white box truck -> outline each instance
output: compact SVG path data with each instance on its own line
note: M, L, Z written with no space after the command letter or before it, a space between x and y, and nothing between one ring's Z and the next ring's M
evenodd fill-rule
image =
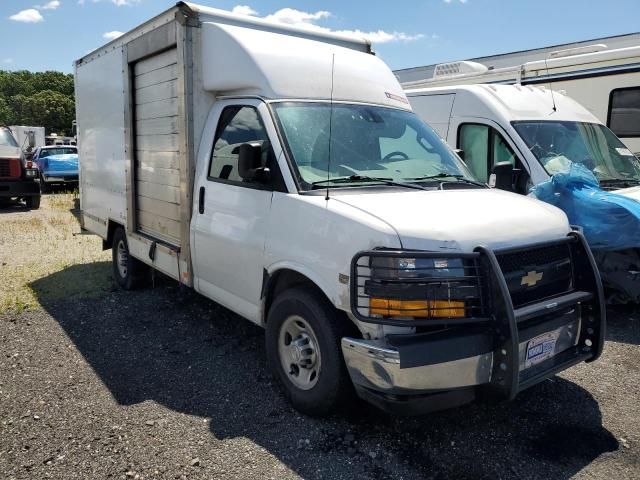
M640 202L640 161L608 128L586 109L567 95L537 86L513 85L460 85L456 86L410 89L405 91L415 113L434 128L451 146L459 151L467 165L479 180L519 194L528 194L533 186L549 181L554 174L567 172L572 163L583 165L593 172L599 183L600 188ZM635 223L619 224L611 214L617 207L606 197L599 201L594 198L589 220L591 230L597 229L597 247L593 250L610 302L640 302L640 231ZM622 232L627 232L635 241L622 241ZM570 210L575 209L575 202L568 201L563 204ZM640 204L632 211L640 212ZM583 217L590 212L582 212Z
M299 29L183 2L76 62L75 77L80 157L80 196L83 228L102 237L106 248L112 248L115 280L124 288L134 288L151 266L266 329L267 362L295 407L308 414L323 414L341 406L353 393L385 409L406 413L453 407L483 396L497 401L513 399L518 392L580 362L596 360L603 348L605 325L602 288L592 256L582 236L571 229L565 215L556 208L528 198L487 188L478 182L448 146L412 112L396 78L365 42L340 35Z
M9 126L20 148L27 154L31 154L34 147L45 146L45 127L21 126Z

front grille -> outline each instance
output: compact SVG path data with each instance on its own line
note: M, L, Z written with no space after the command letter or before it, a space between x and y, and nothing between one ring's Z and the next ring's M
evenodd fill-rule
M21 176L20 159L14 159L0 158L0 178L18 178Z
M573 284L573 272L570 245L567 241L560 243L519 250L510 250L504 253L496 252L496 257L506 281L514 307L518 307L570 291Z

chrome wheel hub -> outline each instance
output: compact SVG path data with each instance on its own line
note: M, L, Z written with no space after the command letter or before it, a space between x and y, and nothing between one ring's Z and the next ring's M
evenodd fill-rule
M118 243L116 253L117 251L117 256L116 256L118 271L122 278L126 278L127 273L128 257L129 256L124 241L120 240Z
M289 317L284 321L279 334L278 351L282 368L294 385L303 390L307 390L313 388L317 382L320 373L321 359L317 339L315 333L306 320L299 316L295 315Z

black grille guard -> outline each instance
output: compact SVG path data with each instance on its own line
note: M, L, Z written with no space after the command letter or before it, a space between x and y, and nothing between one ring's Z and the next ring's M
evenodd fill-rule
M485 397L496 399L513 399L518 392L567 368L583 361L592 362L601 355L604 344L606 325L605 301L602 284L594 258L581 232L573 231L561 239L518 247L494 250L484 246L478 246L473 253L467 254L396 250L376 250L361 252L355 255L351 264L350 298L352 314L360 321L377 324L409 326L440 326L444 328L465 326L482 328L492 340L494 358L492 380L484 389ZM366 281L372 277L361 273L364 258L377 256L396 258L462 259L470 266L462 276L454 277L454 281L469 282L477 287L481 295L479 303L466 310L463 318L433 318L409 320L373 317L362 312L363 306L360 302L370 296L364 294ZM573 271L572 290L515 308L497 256L562 244L569 246ZM545 361L526 375L521 372L519 359L520 335L523 325L561 313L574 307L580 312L581 323L576 346ZM470 274L474 268L477 275Z

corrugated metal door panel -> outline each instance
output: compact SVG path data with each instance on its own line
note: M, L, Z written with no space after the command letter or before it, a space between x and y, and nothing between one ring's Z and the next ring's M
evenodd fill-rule
M179 162L175 152L151 152L138 150L136 153L137 162L138 166L149 168L164 168L179 169Z
M180 183L179 171L175 169L149 168L140 165L136 171L137 178L141 181L163 185L179 187Z
M180 172L178 168L180 151L178 130L179 120L178 116L177 79L178 70L176 49L172 49L137 62L134 66L135 141L136 145L136 210L138 229L142 232L175 245L179 246L181 233L180 216Z
M152 71L160 69L173 64L177 64L177 50L174 48L147 58L136 63L134 67L134 76L141 76Z
M145 119L141 119L136 122L136 131L138 135L168 134L178 134L178 116L168 117L164 117Z
M153 199L160 200L179 205L180 197L180 193L179 188L142 181L137 181L136 184L138 197L147 197Z
M163 100L145 104L137 105L136 108L136 120L153 119L165 117L168 111L178 111L178 107L177 98L170 98L172 99Z
M136 88L135 96L136 100L136 105L144 104L177 97L177 83L176 79L171 81L166 81L148 86L143 88Z

